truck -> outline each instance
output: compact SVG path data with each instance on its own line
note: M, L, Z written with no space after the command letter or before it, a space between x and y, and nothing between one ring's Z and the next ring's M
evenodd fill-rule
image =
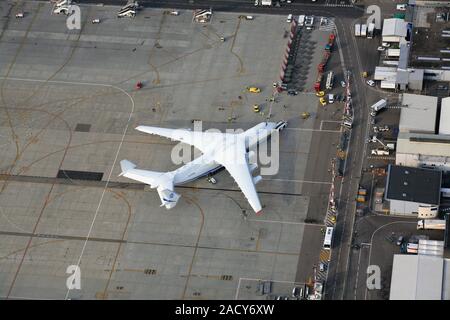
M367 37L368 39L372 39L374 34L375 26L375 24L373 23L369 23L368 27L367 28Z
M303 27L305 23L305 15L299 15L298 24L299 26Z
M334 76L333 71L330 71L327 76L326 83L326 89L332 89L333 85Z
M361 25L359 24L355 24L355 37L360 37L361 35Z
M367 26L366 24L362 24L361 27L361 37L366 37L367 35Z
M420 230L445 230L446 222L446 220L430 219L421 219L423 220L419 220L417 224L417 229Z
M377 112L386 107L387 103L388 102L384 99L381 99L370 107L371 111L370 115L373 117L375 117L376 116Z
M389 150L381 149L372 149L371 152L372 155L385 156L389 155Z
M335 34L333 33L332 32L329 36L328 42L325 46L325 50L329 52L332 50L334 43L335 38Z

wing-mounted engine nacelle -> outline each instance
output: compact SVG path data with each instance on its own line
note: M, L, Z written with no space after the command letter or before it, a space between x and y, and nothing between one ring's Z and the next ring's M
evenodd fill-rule
M249 171L252 172L256 169L258 168L258 164L254 163L253 163L249 165Z
M256 153L252 150L250 150L247 154L247 156L248 162L253 164L256 163L257 157Z
M160 190L158 188L158 193L160 197L161 201L161 207L165 205L166 209L171 209L176 206L177 203L180 197L180 195L173 191L168 189Z
M286 128L288 123L286 122L288 121L280 121L276 124L275 129L275 130L280 131L281 131L285 128Z
M262 176L259 175L252 178L253 179L253 183L256 185L258 183L262 180Z

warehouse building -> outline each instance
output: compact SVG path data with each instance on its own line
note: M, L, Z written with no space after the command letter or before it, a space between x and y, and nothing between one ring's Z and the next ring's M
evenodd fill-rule
M421 210L426 211L439 207L442 178L442 172L438 170L434 170L393 165L389 165L388 170L386 186L385 199L389 201L389 208L390 214L401 215L412 215L417 216Z
M450 135L440 135L416 133L407 133L403 132L398 134L396 150L396 165L434 169L438 169L444 171L450 171Z
M450 300L450 259L445 259L441 256L422 254L414 255L394 254L390 291L390 300Z
M450 97L446 97L448 98L443 98L441 101L441 108L439 124L439 129L438 131L440 135L450 135Z
M406 42L406 39L408 31L408 23L402 19L396 18L389 19L384 19L382 33L382 41L390 43L402 43Z
M400 98L401 107L401 112L399 126L399 132L426 133L435 134L436 119L438 104L438 97L403 93Z

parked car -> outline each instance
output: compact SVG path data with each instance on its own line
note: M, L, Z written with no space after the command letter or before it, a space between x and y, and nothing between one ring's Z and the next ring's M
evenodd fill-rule
M316 92L316 96L319 97L323 97L325 94L325 92L323 91L318 91L320 92Z
M399 236L396 243L397 246L401 246L404 240L404 237L403 236Z
M390 43L384 42L382 44L383 47L388 48L390 47Z
M319 271L324 272L326 268L324 263L321 262L319 265Z
M341 87L346 87L346 82L342 80L340 83L341 83Z
M367 80L366 82L369 86L374 87L375 86L375 82L372 80Z
M288 90L287 93L288 95L295 96L298 94L298 91L294 90L290 89L292 90Z
M380 46L376 49L381 52L385 50L385 47L381 46Z

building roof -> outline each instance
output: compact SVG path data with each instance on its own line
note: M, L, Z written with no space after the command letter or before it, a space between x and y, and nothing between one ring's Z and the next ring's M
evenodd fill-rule
M402 105L399 126L400 132L410 132L431 133L435 133L436 116L437 112L438 98L430 96L411 94L403 93L401 100Z
M441 109L439 127L439 134L441 134L450 135L450 97L446 97L448 98L443 98L441 101Z
M422 255L404 255L396 254L394 256L390 292L390 300L442 300L445 296L445 292L443 292L443 282L448 281L447 265L444 270L444 259L441 257Z
M397 200L420 203L425 204L438 205L440 201L441 180L442 171L419 168L408 167L393 165L389 165L388 169L388 173L386 193L386 199L391 200Z
M393 36L398 37L406 37L407 33L407 24L409 24L402 19L394 18L390 18L392 19L384 19L383 27L382 32L382 36L385 37Z
M400 132L397 139L396 154L411 154L423 156L450 157L450 135L438 135L432 134L414 133Z
M377 66L375 67L374 80L391 81L395 81L397 72L397 68L395 67L385 67Z

